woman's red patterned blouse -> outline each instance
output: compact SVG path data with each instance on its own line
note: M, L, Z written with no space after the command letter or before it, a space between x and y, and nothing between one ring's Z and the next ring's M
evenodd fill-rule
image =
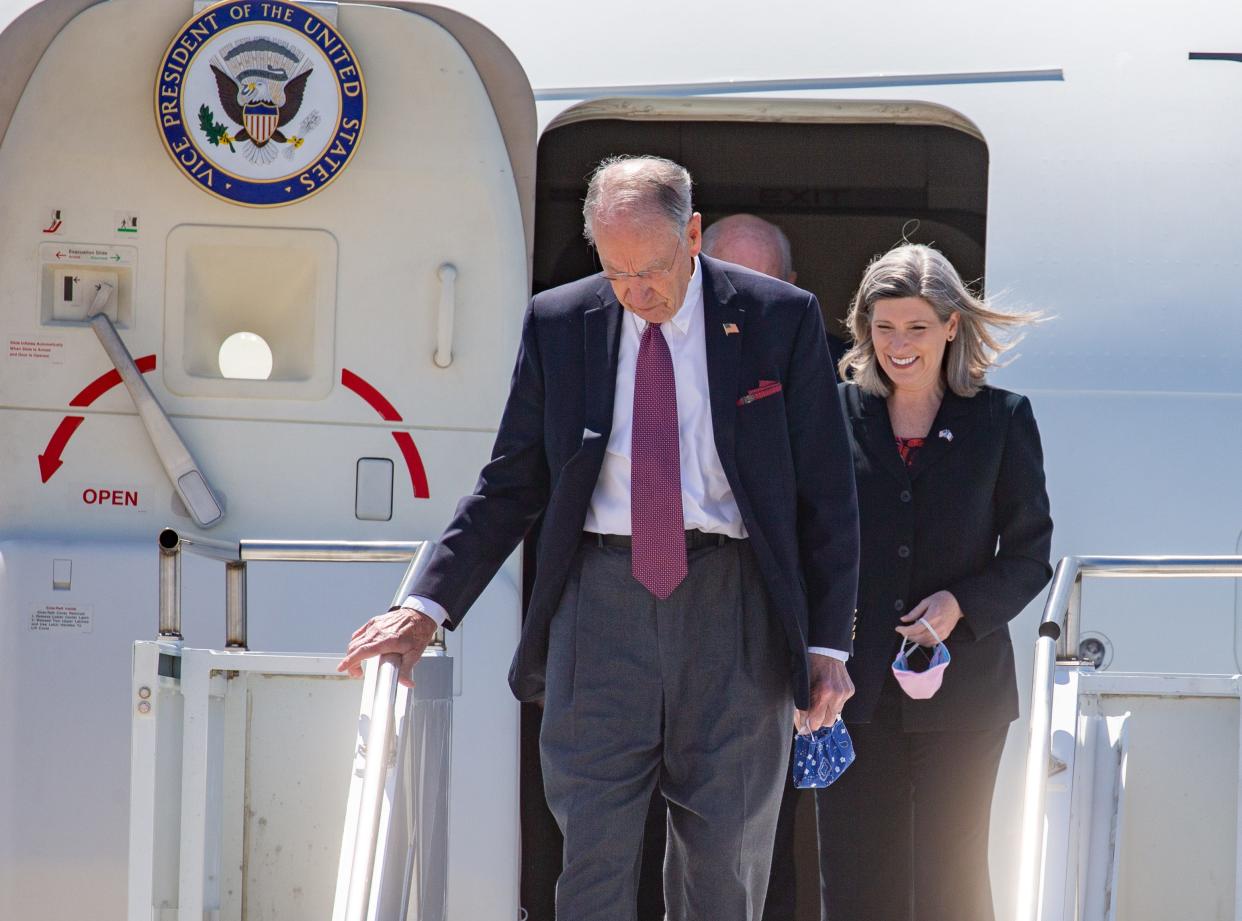
M907 438L895 437L896 446L901 457L907 468L911 467L918 450L924 446L925 442L925 438L921 437L913 437Z

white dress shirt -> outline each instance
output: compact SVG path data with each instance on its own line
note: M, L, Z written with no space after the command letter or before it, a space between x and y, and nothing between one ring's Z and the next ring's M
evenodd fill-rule
M683 514L686 528L743 539L748 535L715 446L708 383L702 277L698 257L681 307L661 328L671 353L676 390ZM603 463L584 523L585 532L626 535L632 534L630 511L630 467L633 399L637 356L646 321L626 310L622 320L612 425ZM403 606L421 611L441 625L447 612L432 599L411 594ZM810 646L808 651L845 661L849 656L841 650Z
M684 527L740 539L748 536L716 448L711 415L707 368L702 279L697 257L683 303L671 319L660 326L671 355L675 378ZM600 473L585 520L584 530L594 533L632 535L630 490L632 426L636 366L641 337L648 323L627 310L623 315L616 380L612 427Z

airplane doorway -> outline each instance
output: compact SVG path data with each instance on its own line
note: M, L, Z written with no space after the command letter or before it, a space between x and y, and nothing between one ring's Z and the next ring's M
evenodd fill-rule
M730 213L750 212L780 225L790 239L799 285L817 294L832 333L841 334L840 322L867 261L903 239L935 245L947 255L967 281L983 276L987 209L988 150L983 140L958 115L954 124L935 124L754 121L636 120L606 117L551 126L542 136L538 149L533 279L536 292L599 270L581 231L581 205L589 172L605 155L627 153L656 153L683 163L693 175L695 207L704 215L704 227ZM769 118L780 110L769 104Z
M986 244L988 149L978 130L960 115L939 107L919 104L824 101L630 99L587 102L561 115L541 136L537 158L533 287L537 292L600 270L582 234L581 210L588 174L605 155L650 153L666 156L688 167L694 180L694 200L707 225L737 211L756 214L780 226L790 238L798 285L817 294L829 333L848 339L842 321L867 261L905 239L934 245L946 254L966 280L983 279ZM561 838L544 800L538 753L539 708L522 705L522 902L531 921L552 921L554 884L560 869ZM813 797L803 792L798 799L795 826L796 908L768 913L764 921L818 921L820 915ZM659 921L661 901L648 884L640 895L639 921ZM647 881L658 881L659 856L647 854ZM529 574L534 542L526 542Z

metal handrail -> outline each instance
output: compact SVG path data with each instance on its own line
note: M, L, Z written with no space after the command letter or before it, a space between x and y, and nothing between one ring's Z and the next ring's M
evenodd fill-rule
M1051 749L1052 702L1057 661L1076 664L1080 632L1082 583L1084 576L1120 578L1178 578L1191 577L1242 578L1242 556L1068 556L1058 562L1038 631L1033 674L1017 897L1015 921L1038 921L1045 832L1044 814Z
M159 635L181 641L180 568L182 550L224 562L226 573L226 646L243 649L247 647L246 568L249 561L326 562L409 562L391 602L395 607L410 595L416 580L430 562L436 542L257 540L225 541L193 535L182 535L168 527L159 534ZM346 897L346 918L350 921L365 921L375 866L384 793L393 748L400 655L390 654L365 662L364 694L367 698L368 732L359 813L359 822ZM443 629L437 631L425 655L444 655Z
M179 640L183 639L180 594L181 553L185 551L226 563L226 647L247 649L247 592L246 569L248 562L409 562L395 599L405 600L416 577L429 560L434 541L328 541L251 539L228 541L180 533L170 527L159 533L159 636ZM443 631L438 631L431 646L443 647Z
M358 815L358 825L345 899L345 921L366 921L367 917L378 847L385 786L393 752L396 698L401 657L395 653L367 660L364 666L367 680L364 685L364 699L373 685L374 693L367 706L368 732Z
M365 662L364 698L370 705L366 709L368 720L368 733L355 848L347 885L345 921L366 921L378 847L384 791L393 749L399 674L401 658L398 654L386 654ZM433 542L427 541L422 544L411 561L392 600L394 607L408 597L417 578L430 562ZM443 646L441 629L433 642ZM373 684L374 697L366 697ZM407 871L413 867L407 859Z

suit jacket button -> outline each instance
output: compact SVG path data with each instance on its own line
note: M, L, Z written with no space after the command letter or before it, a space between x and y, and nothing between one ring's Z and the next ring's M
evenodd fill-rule
M902 612L905 607L905 602L901 599L897 599L894 603L894 610L898 612Z
M909 503L912 499L912 493L908 490L903 490L899 496L901 502L905 503Z
M910 549L908 545L902 544L897 549L897 553L900 558L905 559L909 557L911 553Z

